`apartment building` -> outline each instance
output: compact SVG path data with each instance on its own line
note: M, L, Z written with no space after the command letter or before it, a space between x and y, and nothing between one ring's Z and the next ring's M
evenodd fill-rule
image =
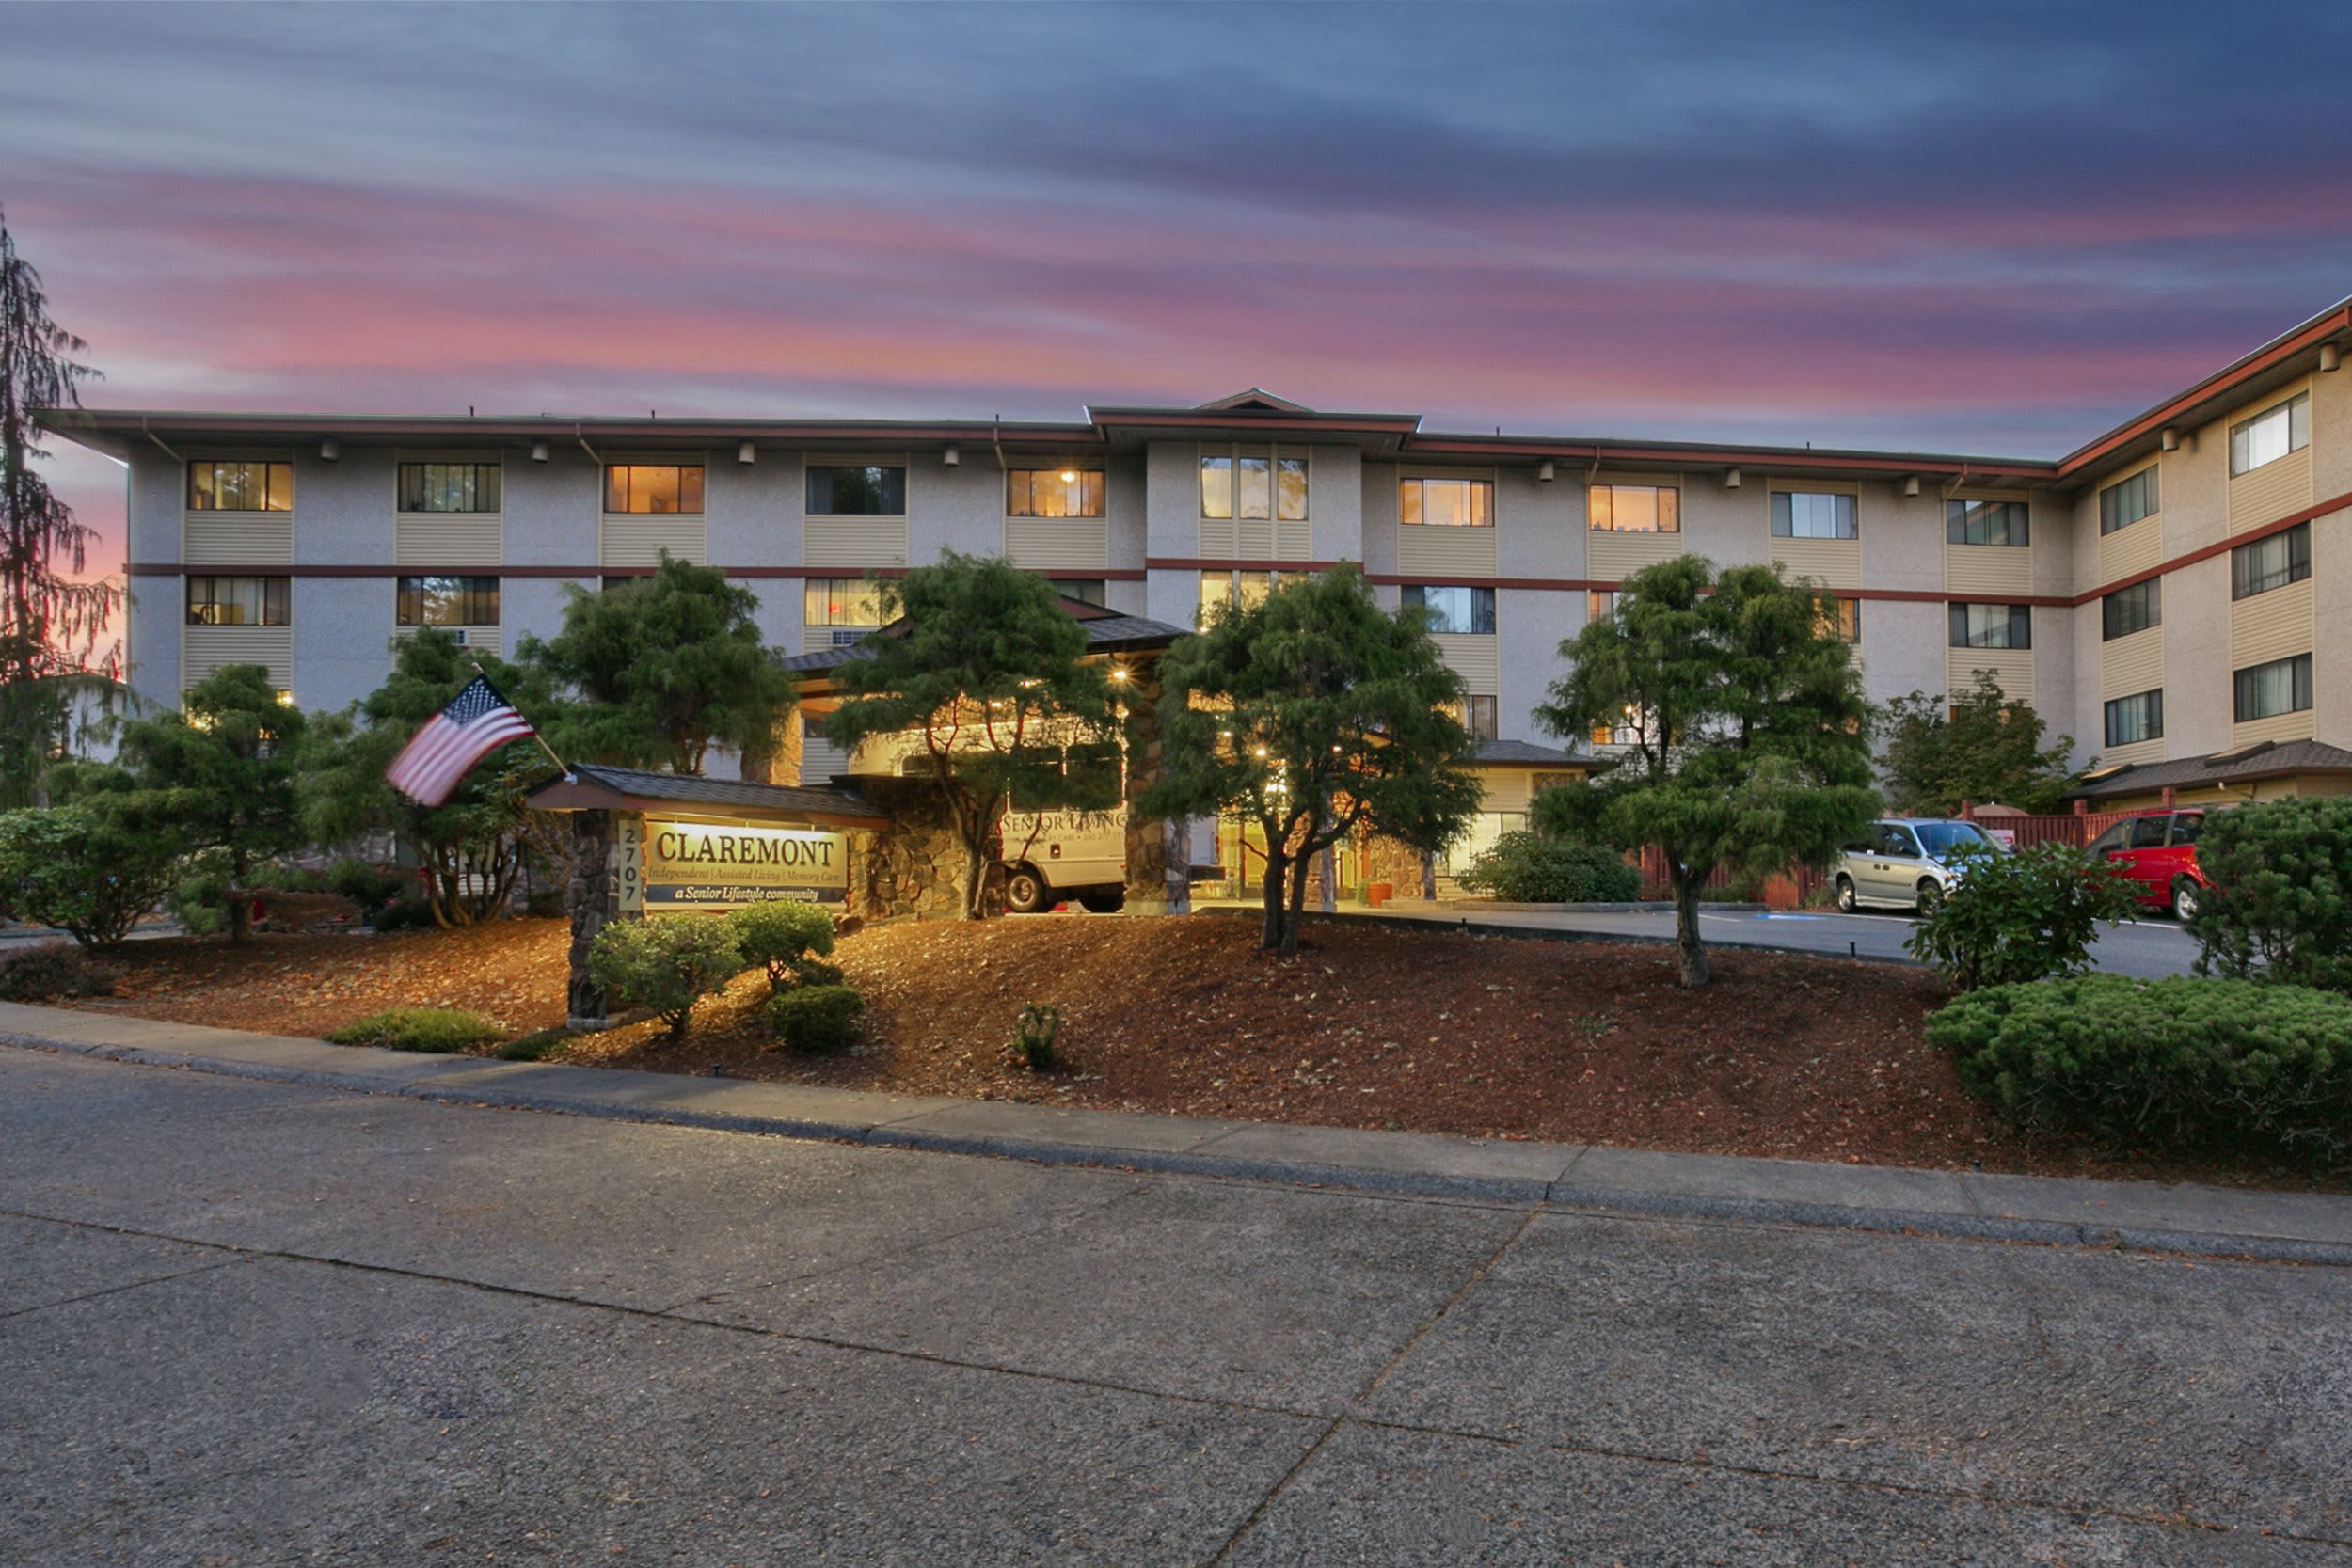
M1470 721L1518 771L1495 777L1493 806L1509 816L1546 772L1609 746L1611 736L1552 737L1532 717L1560 668L1558 650L1640 565L1686 551L1726 563L1773 562L1820 582L1876 700L1961 689L1981 669L2072 736L2102 803L2352 788L2352 382L2337 372L2352 334L2352 304L2335 307L2058 460L1431 431L1415 415L1317 411L1256 389L1192 407L1095 407L1070 423L404 417L98 410L51 416L50 429L127 467L131 682L162 703L224 662L262 662L303 706L338 708L381 681L394 639L430 624L496 650L557 626L564 585L592 589L649 571L660 551L720 566L755 591L768 640L800 654L854 640L876 622L869 581L953 550L1004 554L1078 597L1177 627L1204 607L1346 559L1359 562L1388 602L1422 605L1471 694ZM839 759L811 744L803 766L820 775Z

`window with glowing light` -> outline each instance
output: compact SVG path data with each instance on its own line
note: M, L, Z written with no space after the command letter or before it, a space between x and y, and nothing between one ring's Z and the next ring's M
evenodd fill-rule
M186 579L186 621L188 625L279 626L290 625L290 578L282 577L192 576Z
M1405 526L1490 527L1494 524L1494 482L1481 479L1409 478L1400 481L1400 522Z
M810 578L804 582L804 624L813 626L877 627L882 625L880 584L860 578Z
M293 510L292 464L238 460L192 462L189 466L188 510L201 511L244 512L283 512Z
M1055 468L1013 468L1007 473L1007 515L1014 517L1061 518L1102 518L1105 514L1104 471L1071 467Z
M1261 446L1239 446L1231 448L1202 448L1200 456L1200 517L1210 520L1265 520L1302 521L1308 518L1310 465L1307 453Z
M1667 486L1600 483L1590 486L1587 492L1588 528L1595 531L1650 532L1679 532L1679 490Z
M1201 573L1199 604L1196 619L1196 626L1206 626L1218 605L1232 605L1240 610L1248 610L1263 602L1275 586L1279 585L1286 574L1280 572L1232 570Z
M606 469L605 511L609 514L701 514L704 510L705 469L701 465L609 465Z

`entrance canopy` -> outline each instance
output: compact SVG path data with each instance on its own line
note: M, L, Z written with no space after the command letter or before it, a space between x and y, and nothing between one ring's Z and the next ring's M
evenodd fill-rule
M888 815L850 790L833 786L787 786L585 764L572 765L565 777L536 791L525 803L532 808L551 811L606 811L738 818L752 822L879 830L889 826Z

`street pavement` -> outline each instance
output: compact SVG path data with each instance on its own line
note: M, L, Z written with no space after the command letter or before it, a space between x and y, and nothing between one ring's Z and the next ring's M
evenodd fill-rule
M2352 1272L2343 1268L1349 1192L835 1144L459 1105L32 1051L0 1052L0 1563L906 1563L2279 1564L2352 1560Z

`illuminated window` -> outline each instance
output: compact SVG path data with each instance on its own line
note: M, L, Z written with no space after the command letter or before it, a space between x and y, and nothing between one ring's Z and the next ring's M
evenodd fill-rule
M1587 622L1596 622L1613 615L1615 610L1617 594L1612 591L1588 590L1586 594Z
M398 508L404 513L499 513L501 509L501 465L468 463L403 463L398 467Z
M804 582L803 624L813 626L877 627L883 624L880 584L862 578L810 578Z
M2233 599L2245 599L2308 578L2311 575L2311 524L2303 523L2232 551Z
M1226 449L1203 449L1200 455L1200 517L1211 520L1225 519L1302 521L1308 518L1309 460L1307 454L1267 447L1243 446Z
M1458 586L1407 585L1400 590L1403 608L1422 610L1426 614L1428 629L1434 633L1457 634L1493 634L1495 630L1495 591L1491 588Z
M2235 672L2235 721L2244 722L2312 708L2312 656L2304 654Z
M1856 498L1851 494L1836 493L1774 492L1771 495L1771 532L1774 537L1833 539L1852 539L1856 537Z
M1826 595L1817 598L1818 629L1826 634L1835 635L1849 644L1858 643L1861 636L1860 620L1860 599L1852 597Z
M1234 570L1201 573L1196 626L1206 626L1218 606L1231 605L1245 610L1262 603L1286 575L1280 572Z
M1014 468L1007 473L1007 515L1017 517L1101 517L1104 515L1104 475L1101 469L1063 468Z
M906 511L906 468L902 466L870 465L819 465L806 469L806 512L813 515L903 515Z
M500 578L494 576L403 576L396 580L396 624L402 626L488 626L500 624Z
M186 579L186 622L191 626L289 626L290 578L282 577L192 576Z
M704 510L704 469L702 466L650 465L612 465L606 467L605 511L611 514L701 514Z
M2114 747L2160 738L2163 735L2163 691L2158 689L2106 702L2104 705L2105 745Z
M1597 484L1587 488L1588 526L1594 531L1658 532L1679 532L1678 490L1668 486Z
M2026 546L2029 544L2027 503L2020 501L1994 501L1952 499L1946 501L1947 542L1954 545Z
M2160 511L2158 468L2153 466L2104 488L2099 492L2100 531L2104 536Z
M1950 647L1958 648L2026 649L2031 647L2030 609L2025 606L1973 604L1952 604L1948 608Z
M2103 641L2110 641L2161 625L2160 579L2153 578L2104 596L2102 603Z
M2234 478L2310 446L2310 403L2308 393L2297 395L2232 427L2230 436L2231 473Z
M1641 709L1629 705L1622 709L1617 722L1597 724L1591 729L1588 738L1594 746L1629 746L1640 744L1643 738Z
M1400 481L1400 522L1406 526L1491 527L1494 522L1494 485L1492 481L1473 479L1410 478Z
M231 461L201 461L189 464L188 509L199 511L232 512L284 512L293 510L292 464L279 462Z
M1451 704L1446 705L1446 710L1462 722L1474 739L1494 740L1499 735L1498 699L1490 695L1473 695L1467 698L1467 714L1462 706Z

